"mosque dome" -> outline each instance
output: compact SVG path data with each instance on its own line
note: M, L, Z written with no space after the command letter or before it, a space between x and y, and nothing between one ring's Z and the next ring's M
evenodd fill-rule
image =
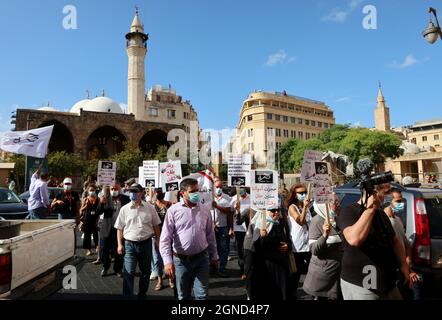
M80 109L84 109L85 105L91 101L90 99L85 99L78 102L71 108L70 113L80 113Z
M108 113L112 113L123 114L123 110L118 103L107 97L102 96L91 100L87 99L77 102L71 109L70 113L79 113L81 107L85 111L95 112Z
M403 143L401 147L404 151L404 155L410 155L417 154L421 152L421 150L416 144L408 142L403 142Z

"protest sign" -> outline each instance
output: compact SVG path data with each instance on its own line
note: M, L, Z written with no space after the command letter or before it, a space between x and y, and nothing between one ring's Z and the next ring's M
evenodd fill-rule
M162 186L160 186L159 175L159 161L155 160L150 160L152 161L143 161L143 166L140 171L139 176L140 185L146 188L158 188Z
M314 165L315 162L320 162L322 159L322 152L318 151L306 150L304 154L303 165L301 171L301 178L300 176L301 183L304 183L313 182L315 174L315 170Z
M161 186L164 192L170 192L179 191L179 183L182 177L181 163L180 159L175 161L170 161L166 163L160 163L160 176Z
M240 155L229 154L227 159L228 165L228 187L250 187L250 174L252 162L252 158L250 154L246 154Z
M252 170L251 173L251 207L256 210L262 210L271 207L279 208L278 187L278 174L276 171L268 170Z
M98 168L97 180L97 184L103 186L107 185L108 186L112 186L115 184L116 180L116 166L117 166L116 162L108 161L99 161Z
M313 189L314 187L313 195L314 201L319 204L324 204L333 201L333 195L332 180L330 164L325 162L315 162L314 164L315 174L313 182Z

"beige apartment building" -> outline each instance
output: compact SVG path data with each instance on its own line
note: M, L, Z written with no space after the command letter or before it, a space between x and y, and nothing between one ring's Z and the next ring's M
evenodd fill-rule
M255 166L260 167L265 167L270 166L282 144L291 138L306 139L306 140L318 137L323 131L335 125L335 119L333 110L322 102L290 95L285 92L269 92L255 91L249 95L243 104L240 115L240 119L237 129L237 136L233 139L232 148L232 152L237 153L249 153L253 154Z
M407 133L408 141L417 145L419 148L430 151L433 147L435 151L442 152L442 119L437 119L435 120L418 122L411 126L407 128Z

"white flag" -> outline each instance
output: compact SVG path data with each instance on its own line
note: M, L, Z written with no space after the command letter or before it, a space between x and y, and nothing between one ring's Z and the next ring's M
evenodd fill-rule
M31 130L27 131L15 132L8 132L4 133L0 143L0 149L1 149L7 152L24 155L37 158L46 158L48 146L50 141L54 126L45 127Z

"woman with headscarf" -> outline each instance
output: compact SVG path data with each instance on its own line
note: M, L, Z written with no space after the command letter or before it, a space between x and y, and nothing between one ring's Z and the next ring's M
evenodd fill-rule
M290 286L290 280L289 255L291 252L291 244L289 232L285 219L281 219L279 208L270 208L266 211L265 224L263 224L263 213L257 213L252 220L253 230L252 243L253 241L253 265L247 279L249 291L248 293L251 300L269 299L283 301L290 299L292 294L292 290Z
M314 203L313 207L317 215L312 219L309 230L309 243L312 256L305 281L302 289L308 294L314 296L317 300L324 299L337 300L340 296L340 292L339 285L342 255L343 255L342 242L336 224L336 218L340 212L339 199L335 196L333 201L329 206L329 217L330 225L327 221L326 216L326 204L320 204Z
M88 189L88 193L86 198L84 198L82 205L80 209L80 220L82 225L83 233L84 231L83 247L86 251L86 256L92 256L92 245L91 236L93 237L96 248L98 248L99 244L98 233L98 219L97 210L99 202L97 195L97 191L95 186L91 185Z

